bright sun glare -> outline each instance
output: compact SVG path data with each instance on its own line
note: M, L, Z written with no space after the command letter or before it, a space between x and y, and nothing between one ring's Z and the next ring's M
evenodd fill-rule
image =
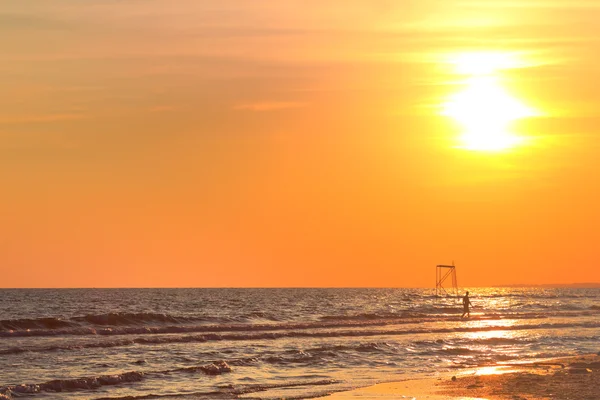
M443 105L442 114L456 120L463 128L463 132L460 138L460 148L482 151L499 151L511 148L521 143L524 139L509 131L511 124L516 120L536 115L535 111L525 105L509 93L502 85L500 78L500 70L514 68L523 65L508 55L500 53L473 53L455 57L451 62L455 65L456 73L467 76L463 81L463 90L449 97Z

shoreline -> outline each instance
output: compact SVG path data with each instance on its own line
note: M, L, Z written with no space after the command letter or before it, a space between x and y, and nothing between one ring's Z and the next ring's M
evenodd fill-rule
M324 398L333 400L394 400L398 399L417 400L423 399L432 400L547 400L554 399L585 400L600 399L600 353L522 363L514 363L468 369L455 374L446 374L440 377L417 379L378 384L345 392L337 392Z

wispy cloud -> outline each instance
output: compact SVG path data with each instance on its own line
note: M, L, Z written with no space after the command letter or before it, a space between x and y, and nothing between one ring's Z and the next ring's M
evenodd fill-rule
M56 30L65 31L72 30L76 25L71 21L61 19L57 15L56 18L43 16L38 14L16 13L8 13L4 12L0 14L0 25L6 29L12 29L21 31L44 30Z
M86 116L81 114L69 113L63 113L59 114L47 114L39 115L17 116L0 116L0 124L17 124L26 123L49 122L53 122L73 120L77 120L86 118Z
M269 101L267 102L261 102L242 104L234 106L234 109L239 110L245 110L259 112L273 111L286 109L299 108L306 107L306 103L298 102Z

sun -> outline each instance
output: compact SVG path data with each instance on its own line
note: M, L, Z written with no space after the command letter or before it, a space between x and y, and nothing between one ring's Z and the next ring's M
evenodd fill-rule
M514 147L522 143L524 139L511 132L511 125L517 120L538 115L535 111L513 96L504 88L500 79L499 70L514 67L518 65L508 57L502 55L483 53L485 54L463 55L455 59L456 72L468 76L461 82L462 89L448 98L442 107L442 115L453 118L462 126L463 132L459 139L460 143L459 147L464 149L480 151L500 151Z

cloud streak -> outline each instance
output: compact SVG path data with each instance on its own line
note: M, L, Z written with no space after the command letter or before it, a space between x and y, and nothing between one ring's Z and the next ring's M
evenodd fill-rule
M61 114L50 114L38 115L22 116L6 117L0 116L0 124L11 124L34 123L44 123L64 121L77 120L87 118L85 115L72 113L63 113Z
M307 106L307 103L297 102L271 101L261 102L242 104L234 106L234 110L242 110L258 112L264 112L281 110L288 109L302 108Z

